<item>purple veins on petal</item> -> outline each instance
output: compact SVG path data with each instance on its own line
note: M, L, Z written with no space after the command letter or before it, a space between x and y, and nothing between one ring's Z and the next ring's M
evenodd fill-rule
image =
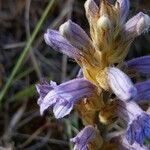
M89 125L90 126L87 126L76 135L76 137L75 137L70 140L71 142L75 143L74 150L87 150L87 144L93 140L96 136L96 132L94 128L95 127L93 127Z
M127 102L123 102L119 101L119 105L118 115L123 119L125 119L128 124L127 129L125 133L125 136L128 142L128 143L132 145L132 144L137 143L141 145L139 146L143 146L145 138L146 138L150 139L150 116L143 111L138 105L138 104L132 101ZM129 117L126 117L127 116Z
M136 96L137 92L137 90L128 76L123 72L117 68L113 67L109 67L108 70L108 74L107 72L108 78L108 83L110 87L114 93L120 100L125 101L129 100L134 97Z
M81 55L81 52L76 48L69 43L59 32L51 29L48 29L46 33L44 35L45 42L54 49L69 56L70 57L76 59L80 59Z
M73 109L74 103L84 97L86 97L90 96L95 89L95 86L91 84L88 80L81 78L77 78L79 79L74 79L67 82L61 84L55 87L46 94L45 97L41 97L43 98L41 102L40 104L39 102L40 107L40 111L42 115L43 113L47 108L52 107L53 109L54 114L56 118L61 118L69 114L72 109Z
M121 23L124 23L127 17L129 10L129 0L117 0L118 4L119 2L120 10L120 18L121 16L120 20L121 18Z
M141 74L142 75L149 75L150 73L150 55L147 56L139 57L126 62L126 64L129 70L130 69L137 71L136 72Z
M119 150L148 150L148 148L144 146L141 147L137 142L135 142L131 145L130 145L124 135L120 136L119 136L117 140L119 140L119 145L120 143L119 148Z
M53 112L56 118L61 118L69 114L73 108L73 106L74 106L72 102L69 102L65 101L63 102L58 102L54 105L53 110Z
M37 103L38 103L39 106L41 104L43 99L48 93L50 91L56 87L57 86L56 82L51 81L49 84L48 81L44 80L43 80L41 83L36 85L37 92L38 92L40 96Z
M90 17L95 18L95 15L96 17L99 13L99 9L97 5L94 0L86 0L85 5L84 4L86 13L88 20L89 18Z
M76 47L80 50L82 50L86 52L88 49L92 49L91 50L95 48L92 47L92 43L91 40L84 30L78 25L70 20L66 22L60 26L59 30L62 35L75 47Z
M129 144L133 144L135 142L139 143L142 147L143 145L145 137L146 138L148 138L149 140L150 136L150 116L147 114L143 112L144 113L140 113L142 114L134 117L136 118L131 122L130 123L128 126L126 134L126 137L129 143Z
M135 84L135 86L137 89L137 93L136 98L135 96L132 100L137 102L138 101L143 101L141 100L149 101L150 99L150 80L146 81Z

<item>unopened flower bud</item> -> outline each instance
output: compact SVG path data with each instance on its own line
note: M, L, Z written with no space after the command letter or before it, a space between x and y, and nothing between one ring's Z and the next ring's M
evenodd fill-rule
M125 101L129 100L137 95L137 90L132 82L128 76L123 72L117 68L114 67L110 67L108 70L108 83L114 93L120 100Z
M66 22L60 26L59 30L62 35L75 47L82 51L87 52L87 49L93 50L94 49L92 45L92 41L91 40L84 30L78 25L70 20Z
M150 17L148 15L144 14L142 18L140 18L140 19L137 23L137 29L136 29L138 34L140 35L142 33L148 30L150 26Z
M93 17L97 16L99 12L99 8L98 7L94 1L95 0L88 0L84 3L86 4L84 5L87 17L87 18L92 17Z
M129 19L125 25L125 31L129 34L134 38L139 35L148 30L150 26L150 17L142 12L139 12L139 13L130 19Z

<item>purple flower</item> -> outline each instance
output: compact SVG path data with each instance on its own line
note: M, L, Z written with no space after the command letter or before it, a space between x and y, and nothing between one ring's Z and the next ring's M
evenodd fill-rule
M40 83L42 84L37 84L36 87L37 91L40 95L40 96L37 103L38 103L39 106L42 102L43 100L43 99L47 94L48 92L52 90L57 86L56 82L51 81L49 84L48 81L44 80Z
M118 4L119 2L120 10L120 16L121 18L120 17L121 21L122 25L125 21L128 14L129 8L129 0L117 0Z
M150 100L150 80L148 81L142 82L135 84L135 86L137 89L137 93L136 98L135 96L132 100L137 102L138 101L146 100Z
M50 46L56 50L67 55L72 58L76 59L80 59L81 55L81 53L78 49L73 46L58 32L54 30L48 29L46 33L44 35L45 42Z
M136 142L140 144L140 146L143 146L144 140L146 138L150 138L150 116L143 111L135 102L128 102L124 103L123 102L119 103L119 109L118 113L121 118L126 120L128 123L127 132L126 130L125 136L127 140L131 145Z
M87 150L87 144L91 141L96 137L96 132L94 128L95 127L89 126L87 126L77 134L76 137L72 138L70 141L74 143L75 143L74 150Z
M70 20L66 22L60 26L59 30L60 32L72 45L80 50L86 52L84 53L88 53L88 50L94 51L94 49L92 45L92 41L91 40L84 30L78 25Z
M129 100L134 97L136 96L137 92L137 90L128 76L123 72L117 68L113 67L109 67L108 70L107 75L108 73L108 83L110 87L116 96L121 100L125 101Z
M122 136L117 136L119 137L115 138L118 145L119 143L118 149L121 150L147 150L150 149L144 146L142 147L136 142L131 145L129 144L125 136L124 135L120 135Z
M93 41L95 41L95 37L97 33L96 28L97 21L100 15L99 8L95 2L94 0L86 0L85 4L84 5L87 19L89 23L90 29L90 34Z
M91 19L97 17L99 13L99 9L97 5L94 1L95 0L86 0L85 5L84 4L87 18L88 19L90 24L91 20Z
M53 86L53 88L50 88L53 85L43 84L38 84L37 87L37 92L38 90L40 97L40 101L39 99L38 103L40 107L40 110L41 116L45 110L50 107L54 108L53 109L54 114L56 118L61 118L69 114L73 108L74 104L77 101L84 97L90 96L95 89L95 86L90 83L89 81L82 78L77 78L79 79L74 79L67 82L61 84L57 86ZM48 86L49 88L47 88Z
M149 29L150 25L150 17L147 15L141 12L139 13L130 19L129 19L125 25L125 31L131 35L133 37L135 37L143 33L144 32L145 32Z
M138 74L139 73L143 75L149 75L150 73L150 54L149 56L145 56L136 58L126 62L126 65L128 66L128 70L129 69L135 70Z

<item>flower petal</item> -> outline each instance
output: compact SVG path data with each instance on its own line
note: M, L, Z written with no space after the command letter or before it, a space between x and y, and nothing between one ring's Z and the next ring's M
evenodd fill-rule
M92 47L92 42L91 40L84 30L78 25L70 20L60 26L59 30L62 35L75 47L76 47L80 50L86 53L88 52L88 49L92 51L94 50L93 45Z
M128 76L120 70L117 68L113 67L109 67L108 72L108 83L115 94L119 99L125 101L130 99L136 96L137 92L137 90L134 86L132 82Z
M53 110L54 115L56 119L62 118L70 113L73 108L73 103L65 101L66 102L62 103L57 102L54 107Z
M121 19L120 17L121 21L122 25L125 21L129 11L129 0L117 0L118 4L119 2L120 10L120 15Z
M147 133L148 133L150 133L150 116L143 111L135 102L130 101L128 102L119 102L118 109L119 107L118 114L122 119L126 119L126 121L128 124L127 129L125 133L125 136L127 140L131 145L135 143L137 143L141 145L139 146L143 146L145 138L149 138L150 136L149 134L147 136ZM126 117L127 115L128 117L128 118ZM145 131L148 131L146 133Z
M90 22L91 18L95 18L99 13L99 9L95 2L93 1L95 0L86 0L84 7L85 5L86 16L87 14L87 20L88 18Z
M68 114L72 109L73 106L76 101L81 99L81 98L90 96L95 89L95 86L90 83L89 81L82 78L79 78L66 82L54 87L54 89L49 91L46 96L45 96L40 104L40 111L42 115L43 113L47 108L52 107L56 110L53 110L53 111L56 117L58 118ZM56 108L58 109L59 108L58 112L56 109ZM63 110L60 110L61 109Z
M46 43L53 48L58 51L67 55L72 58L77 59L79 59L81 57L81 53L78 49L73 46L58 32L54 30L49 29L48 28L47 33L44 34L44 38Z
M115 138L117 142L118 140L120 145L119 146L119 150L147 150L150 149L144 146L141 147L136 141L133 145L132 143L132 145L128 143L128 142L125 136L123 135L120 136L116 137L118 138Z
M82 150L86 150L87 148L87 144L96 137L96 132L94 128L95 127L93 127L89 125L90 126L87 126L76 135L76 137L72 138L70 141L74 143L75 143L75 147L73 148L76 150L80 150L76 148L80 148Z
M131 100L138 102L136 101L148 100L149 102L150 98L150 80L148 81L142 82L135 84L135 86L137 89L137 93L136 97L135 97Z
M39 106L42 102L44 98L48 93L50 91L55 87L58 85L54 82L52 80L50 84L45 80L44 79L41 83L36 85L37 92L38 92L40 96L37 103L38 103Z
M76 99L78 99L82 97L91 95L94 90L95 90L95 86L88 81L88 80L81 78L77 78L61 84L54 89L57 94L62 97L63 97L69 101L73 101L72 102Z
M144 32L145 32L149 29L150 25L150 17L147 15L141 12L139 13L130 19L129 19L125 25L125 31L129 34L134 38L139 35L143 33Z
M132 137L128 138L127 139L130 144L133 144L136 140L137 144L138 142L142 147L144 143L144 139L148 137L147 136L144 131L146 129L150 128L150 123L147 127L145 119L146 117L149 121L150 120L150 116L149 116L145 113L143 112L142 114L136 117L136 119L135 119L130 123L132 124L129 124L126 134L126 136L127 138L130 133L131 135L131 136ZM132 130L132 134L131 133Z
M150 54L149 56L145 56L136 58L126 62L126 64L128 67L128 69L135 70L136 72L141 74L142 75L149 75L150 73Z
M87 19L89 23L90 29L90 34L93 41L95 41L95 38L97 33L96 24L99 17L99 9L95 2L93 1L95 0L86 0L84 7L85 7L86 15Z

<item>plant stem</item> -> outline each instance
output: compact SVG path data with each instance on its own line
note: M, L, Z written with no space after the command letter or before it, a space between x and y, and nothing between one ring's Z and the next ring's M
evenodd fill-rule
M41 27L45 19L48 14L49 10L50 10L54 3L54 0L50 0L40 19L35 28L33 31L33 32L30 38L29 38L25 47L23 50L23 51L20 56L14 68L13 69L11 74L3 88L1 92L0 93L0 103L2 103L3 99L9 88L16 74L20 68L28 53L33 42Z

